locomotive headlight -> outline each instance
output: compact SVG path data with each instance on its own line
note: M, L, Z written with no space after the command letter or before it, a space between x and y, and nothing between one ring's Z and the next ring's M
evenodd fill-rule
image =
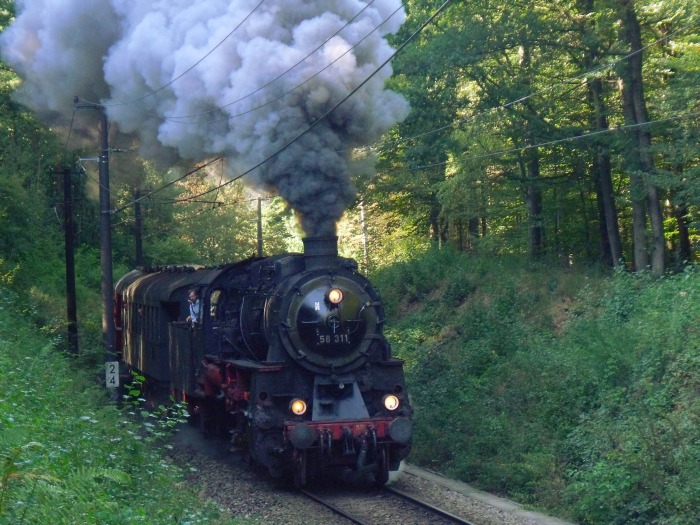
M306 402L301 399L294 399L290 404L290 409L295 415L300 416L304 414L307 410L307 406Z
M387 410L392 411L396 410L400 404L398 397L392 394L384 396L383 401L384 405Z
M341 302L343 298L343 294L341 290L337 288L332 288L328 293L328 300L333 304L337 304Z

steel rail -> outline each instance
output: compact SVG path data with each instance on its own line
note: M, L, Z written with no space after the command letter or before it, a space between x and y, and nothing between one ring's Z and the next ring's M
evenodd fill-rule
M400 497L414 504L424 508L439 515L455 522L461 525L476 525L476 524L456 515L450 513L414 496L402 491L389 486L383 488L385 491Z
M309 498L324 506L329 509L333 512L357 525L370 525L365 522L361 521L354 517L348 514L339 508L310 492L304 489L299 489L299 493L300 492Z
M439 508L421 499L400 490L390 487L384 487L384 491L421 508L425 509L444 518L454 522L460 525L476 525L476 524L461 517ZM327 508L336 514L344 518L357 525L368 525L368 523L357 518L349 514L333 504L305 489L298 489L302 494Z

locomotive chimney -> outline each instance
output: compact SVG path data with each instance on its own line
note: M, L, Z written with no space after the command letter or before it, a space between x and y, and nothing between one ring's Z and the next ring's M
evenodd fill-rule
M329 236L327 237L308 237L303 239L306 269L311 270L338 266L338 236Z

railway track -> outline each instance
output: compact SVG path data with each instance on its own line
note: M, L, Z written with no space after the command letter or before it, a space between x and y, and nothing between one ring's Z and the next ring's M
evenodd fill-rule
M317 491L313 492L307 489L299 490L302 494L325 507L349 522L358 525L379 525L401 523L405 525L476 525L475 523L450 513L405 492L388 487L380 491L366 493L360 492L344 493L336 493L329 491Z
M392 487L385 487L384 490L390 493L398 496L418 506L425 508L450 520L454 523L462 525L478 525L473 522L455 515L449 512L434 506L431 504L424 501L423 500L405 492L398 490Z
M324 504L315 504L302 492L282 487L246 464L242 454L231 454L229 441L220 440L203 440L196 429L184 424L173 438L170 455L176 463L185 469L188 482L201 485L205 493L234 516L249 517L267 525L287 525L294 523L309 525L368 523L375 525L414 524L418 525L466 523L498 525L575 525L569 522L529 510L514 502L496 497L440 475L406 464L390 487L426 500L459 517L455 520L427 511L384 491L368 491L365 484L357 483L352 479L341 479L310 486L308 490L342 512L336 512Z

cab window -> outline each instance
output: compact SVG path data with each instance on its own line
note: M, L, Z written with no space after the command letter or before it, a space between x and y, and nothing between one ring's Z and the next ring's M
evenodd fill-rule
M215 320L217 317L220 302L222 294L222 290L213 290L209 296L209 312L211 319Z

